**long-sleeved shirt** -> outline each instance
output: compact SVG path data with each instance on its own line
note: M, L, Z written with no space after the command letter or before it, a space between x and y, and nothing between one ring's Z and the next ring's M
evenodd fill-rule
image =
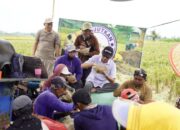
M62 56L61 56L56 60L54 68L59 64L63 64L67 66L68 69L71 73L76 75L76 78L78 81L81 80L82 74L83 72L81 66L81 62L79 58L77 57L72 58L74 59L69 59L67 54L66 54Z
M84 55L80 53L78 54L80 55L78 55L80 59L82 62L83 63L88 60L88 59L94 55L98 55L100 52L99 42L98 41L96 37L92 34L91 33L90 37L86 38L82 35L84 34L82 34L78 36L77 37L74 44L78 50L79 48L80 50L80 46L85 44L86 48L90 48L89 53L88 55Z
M74 120L74 124L75 130L116 130L118 129L117 124L112 114L112 108L109 106L107 106L97 105L95 108L87 109L80 112L76 114L75 113Z
M55 110L59 112L68 112L73 110L73 104L71 103L67 103L63 102L56 97L56 95L49 90L45 90L47 91L42 92L37 98L35 101L34 106L34 113L40 115L45 116L51 118L52 118L53 113Z

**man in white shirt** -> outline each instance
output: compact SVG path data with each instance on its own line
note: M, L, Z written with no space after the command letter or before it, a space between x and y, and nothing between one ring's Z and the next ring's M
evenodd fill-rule
M102 55L95 55L89 59L89 60L82 64L82 68L87 68L92 67L92 69L89 75L86 80L85 89L86 89L90 92L111 92L119 86L117 85L119 84L115 83L116 73L116 65L113 60L112 58L114 53L113 48L109 46L108 46L104 48L102 52Z

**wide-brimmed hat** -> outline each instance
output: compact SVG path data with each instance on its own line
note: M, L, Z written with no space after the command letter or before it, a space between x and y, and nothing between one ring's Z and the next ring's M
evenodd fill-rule
M87 22L83 24L81 29L84 31L85 30L91 30L92 28L92 24L88 22Z

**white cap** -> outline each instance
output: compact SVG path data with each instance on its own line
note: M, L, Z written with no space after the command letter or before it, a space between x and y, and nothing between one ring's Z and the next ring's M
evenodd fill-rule
M46 20L45 18L44 24L50 23L54 23L53 22L52 18L47 18Z
M69 72L68 68L65 66L64 66L61 73L65 75L68 75L72 73L70 72Z
M66 48L67 52L78 51L78 49L76 49L76 47L72 44L68 44Z

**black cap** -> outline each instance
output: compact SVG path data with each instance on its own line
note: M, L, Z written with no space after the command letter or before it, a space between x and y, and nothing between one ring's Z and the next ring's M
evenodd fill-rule
M114 52L112 47L108 46L107 46L103 49L102 54L102 55L107 57L110 58L112 57Z
M73 94L72 99L74 103L75 104L79 103L78 102L83 104L86 105L87 105L91 103L91 96L90 95L86 89L80 89L78 90Z
M52 83L55 87L56 88L65 88L66 86L65 82L62 80L60 76L56 76L52 78L51 81L51 85Z
M138 76L142 77L146 80L147 75L145 70L143 69L139 69L134 71L134 76Z

